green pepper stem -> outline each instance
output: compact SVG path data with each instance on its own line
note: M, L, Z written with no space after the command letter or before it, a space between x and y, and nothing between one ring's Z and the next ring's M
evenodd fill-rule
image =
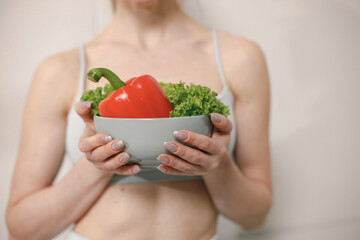
M115 90L116 90L124 86L126 86L126 83L121 80L117 75L108 69L104 68L95 68L88 71L87 76L88 79L94 82L98 82L102 77L106 78Z

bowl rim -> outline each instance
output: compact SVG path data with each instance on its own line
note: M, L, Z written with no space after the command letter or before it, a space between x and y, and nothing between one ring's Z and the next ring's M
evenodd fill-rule
M189 116L183 117L176 117L158 118L119 118L103 117L96 115L94 115L94 118L100 119L113 120L117 119L118 120L133 120L131 121L137 120L146 121L163 120L169 120L174 119L172 120L178 119L176 120L183 119L205 118L204 117L210 118L210 114L208 114L206 115Z

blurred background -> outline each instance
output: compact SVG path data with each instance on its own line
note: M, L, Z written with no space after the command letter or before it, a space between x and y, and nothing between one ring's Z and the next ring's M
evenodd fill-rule
M274 202L266 224L256 231L245 233L236 225L221 217L217 228L221 239L287 240L308 239L347 240L360 239L360 67L360 0L354 0L211 0L183 0L182 4L186 12L197 21L207 26L224 30L233 34L251 39L259 44L265 52L269 69L271 85L271 109L270 132L272 155L272 173L274 192ZM47 56L79 45L90 40L108 24L112 16L110 0L34 0L30 1L10 0L0 0L0 59L1 85L0 104L1 114L0 125L2 136L0 140L0 239L7 239L8 234L5 223L5 212L21 129L22 113L28 89L36 67ZM70 165L65 159L59 178L69 169ZM63 239L64 233L55 239Z

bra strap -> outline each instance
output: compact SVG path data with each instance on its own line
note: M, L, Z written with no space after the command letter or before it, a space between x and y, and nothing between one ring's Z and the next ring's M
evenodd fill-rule
M79 89L78 94L79 92L80 96L83 94L84 90L84 85L86 77L86 61L85 46L82 44L79 48L79 52L80 68L79 77L80 75L79 84Z
M213 29L212 30L212 36L214 51L215 58L217 67L219 74L220 77L223 84L223 87L227 87L227 85L224 70L223 68L221 59L220 54L218 39L217 32L215 28Z

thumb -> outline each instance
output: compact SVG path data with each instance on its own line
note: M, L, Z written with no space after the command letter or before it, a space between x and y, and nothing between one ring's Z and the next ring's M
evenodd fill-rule
M75 106L75 109L78 114L89 127L94 128L93 121L93 116L91 113L92 106L92 102L88 101L82 102L84 101L79 101L81 102L77 102Z
M225 116L218 113L211 113L210 116L211 120L214 125L214 126L218 132L221 132L226 134L230 134L230 133L232 129L232 124L230 120L226 117Z

